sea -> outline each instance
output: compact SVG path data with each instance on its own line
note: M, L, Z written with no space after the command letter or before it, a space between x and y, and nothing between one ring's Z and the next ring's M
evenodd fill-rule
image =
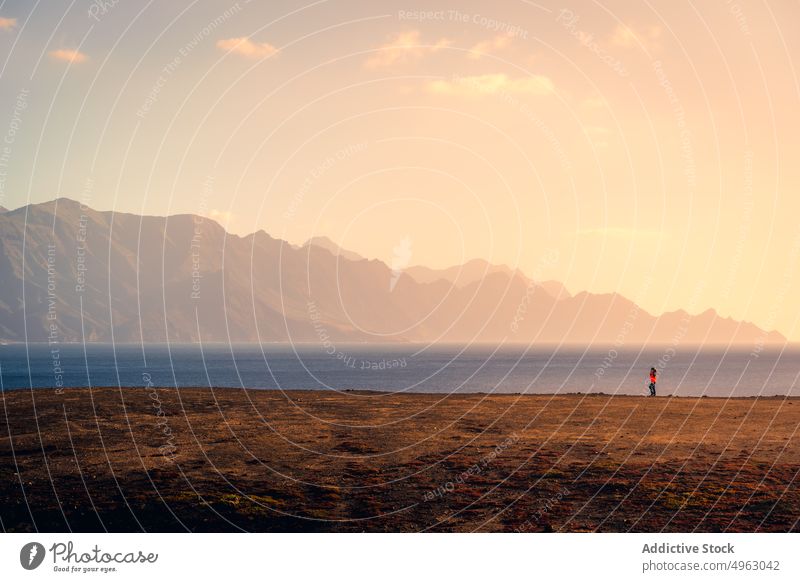
M800 348L749 350L705 346L661 347L601 347L514 345L389 345L347 344L322 346L315 344L92 344L0 344L0 387L4 390L79 387L169 387L244 388L294 390L363 390L420 393L514 393L544 394L591 393L646 395L650 366L659 370L658 395L723 397L780 396L799 396Z

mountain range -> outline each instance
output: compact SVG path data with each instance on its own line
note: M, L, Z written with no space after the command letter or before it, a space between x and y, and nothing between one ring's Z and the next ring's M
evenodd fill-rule
M750 323L720 317L712 309L696 315L681 311L652 315L619 294L570 293L557 281L534 281L518 270L478 260L443 270L419 266L400 268L341 249L331 240L320 236L298 247L259 231L242 237L229 233L214 220L196 215L149 216L94 210L67 198L0 212L0 341L229 342L317 342L327 346L339 342L524 342L626 345L685 343L782 344L787 340L778 332L767 332Z

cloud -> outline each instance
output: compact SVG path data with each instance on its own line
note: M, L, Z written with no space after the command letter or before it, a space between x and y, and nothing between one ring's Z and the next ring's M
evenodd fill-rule
M584 107L588 109L595 109L604 108L608 107L608 103L602 96L598 95L593 95L583 100L581 104Z
M217 209L211 209L208 215L209 218L218 222L226 226L232 221L234 217L233 213L226 211L221 211Z
M607 140L611 132L608 128L600 126L592 126L588 125L584 126L584 130L588 136L589 139L594 146L600 148L608 148L609 144Z
M513 39L513 35L501 34L491 39L480 42L474 45L468 55L469 59L478 59L488 53L492 53L502 49L510 45Z
M16 27L17 22L17 18L8 18L0 17L0 30L11 30Z
M646 239L657 239L661 237L663 233L658 230L648 230L625 227L600 227L580 230L575 233L577 236L588 237L597 237L621 240Z
M60 61L72 63L80 63L84 62L88 59L88 55L77 50L71 49L58 49L49 52L49 55L53 58Z
M422 43L419 30L411 30L397 34L389 43L378 48L364 63L365 67L373 69L388 67L397 64L402 64L420 59L426 55L437 51L450 45L450 41L444 38L431 45Z
M625 48L642 48L648 51L660 48L661 27L657 26L642 27L637 30L627 25L619 24L615 29L610 38L610 43L615 46Z
M432 93L442 95L452 95L465 97L504 94L548 95L555 92L555 87L551 79L545 76L533 75L527 77L511 78L504 74L488 74L476 76L458 77L451 80L439 80L428 83L428 90Z
M268 57L278 52L277 48L270 44L265 42L260 43L252 41L249 37L238 37L218 40L216 44L217 48L251 59L260 59Z

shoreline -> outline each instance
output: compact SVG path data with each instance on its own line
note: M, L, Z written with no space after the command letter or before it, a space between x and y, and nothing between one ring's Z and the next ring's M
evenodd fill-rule
M24 391L58 391L59 395L71 391L110 390L174 390L183 391L208 390L241 391L259 393L307 393L311 394L320 393L350 394L372 396L388 395L395 396L429 396L450 397L473 396L542 398L563 397L593 397L651 399L647 394L635 394L599 392L567 392L559 393L539 392L535 393L513 392L489 392L475 391L453 392L417 392L381 390L349 389L340 390L326 389L288 388L281 389L225 386L158 386L125 385L121 386L76 386L64 387L44 386L5 388L0 394ZM800 400L800 396L776 394L770 395L730 396L658 394L654 399L697 400L756 400L760 399L779 400Z

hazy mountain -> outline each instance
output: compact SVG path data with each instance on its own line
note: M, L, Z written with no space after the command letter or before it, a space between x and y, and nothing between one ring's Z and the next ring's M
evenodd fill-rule
M416 266L407 268L405 272L420 283L428 283L443 280L457 287L461 287L482 279L490 274L499 273L509 277L515 274L527 279L522 272L513 269L505 265L494 265L482 259L473 259L462 265L441 269L434 269L424 266ZM564 286L556 281L544 281L535 283L555 298L564 298L570 295Z
M407 268L405 272L420 283L428 283L443 280L460 287L473 282L493 273L500 273L510 276L513 272L511 268L505 265L494 265L482 259L473 259L464 264L443 269L435 269L424 266L415 266Z
M365 258L355 252L343 249L328 237L322 236L317 236L310 239L304 243L303 247L308 247L312 246L326 250L335 256L340 256L345 259L356 261L361 260L365 260Z
M9 211L9 210L2 206L0 206L0 214L2 214Z
M785 342L778 333L764 333L754 325L717 317L712 310L693 317L680 311L653 317L620 295L562 294L558 283L535 284L518 271L484 264L461 269L471 277L429 277L420 268L398 273L378 260L350 260L347 253L332 254L330 244L312 244L297 248L262 231L243 237L227 233L217 222L194 215L159 217L95 211L64 199L23 207L0 215L0 340L45 341L51 336L59 341L236 341L308 341L330 345L344 341L520 341L602 343L736 343L745 344Z

